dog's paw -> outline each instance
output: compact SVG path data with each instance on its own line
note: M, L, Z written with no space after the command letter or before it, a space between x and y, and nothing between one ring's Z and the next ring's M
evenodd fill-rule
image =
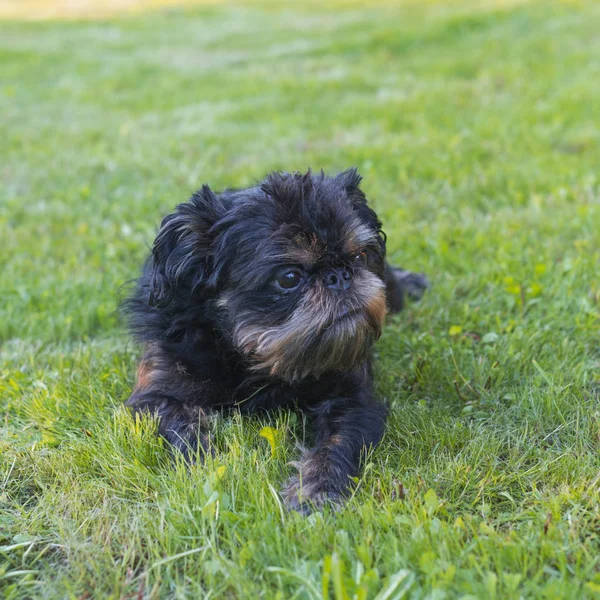
M168 436L167 439L170 443L171 453L174 459L182 458L185 463L190 466L198 464L203 464L206 458L215 455L215 450L211 442L211 438L207 433L201 432L197 424L191 424L177 433L173 432L167 432Z
M393 268L394 276L398 285L404 293L406 293L412 300L416 301L421 299L426 290L430 287L430 283L425 274L405 270L398 268Z
M282 492L282 496L287 509L305 515L320 510L325 506L329 506L335 510L340 509L344 501L344 496L339 492L334 490L325 482L319 482L318 480L308 481L302 481L300 477L296 476L290 479Z

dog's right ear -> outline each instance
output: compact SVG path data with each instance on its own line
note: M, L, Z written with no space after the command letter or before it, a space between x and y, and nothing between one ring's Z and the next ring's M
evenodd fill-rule
M360 175L355 167L352 167L336 175L333 179L339 184L348 192L354 192L359 189L360 184L362 180L362 176Z
M207 286L212 271L211 238L210 229L225 214L225 209L219 198L205 185L187 201L177 206L176 211L163 219L157 236L153 245L150 261L150 288L149 303L156 306L167 305L172 301L175 291L182 287L188 292L194 293Z

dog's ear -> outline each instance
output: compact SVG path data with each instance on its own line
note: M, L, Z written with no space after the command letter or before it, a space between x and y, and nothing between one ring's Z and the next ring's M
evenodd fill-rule
M385 233L382 229L382 224L379 220L376 213L368 204L366 196L360 188L360 184L362 179L356 168L350 168L336 175L334 180L343 187L351 201L354 209L360 216L362 220L378 233L378 243L383 257L385 255L387 238Z
M335 176L334 180L345 189L347 193L351 194L359 191L359 186L362 179L356 168L350 168Z
M150 261L150 288L149 303L156 306L169 304L172 300L176 289L185 288L186 292L195 293L207 286L212 274L211 237L211 229L225 213L225 209L219 197L214 194L206 184L187 201L179 205L174 212L163 219L158 233L153 245Z

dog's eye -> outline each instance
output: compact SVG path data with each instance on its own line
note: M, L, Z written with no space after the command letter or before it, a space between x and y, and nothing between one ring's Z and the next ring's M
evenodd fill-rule
M301 283L303 279L303 275L300 271L295 269L291 269L283 272L278 275L276 279L276 283L279 288L286 290L290 290L296 288Z
M368 261L368 256L367 251L363 250L355 256L355 263L365 266L367 265Z

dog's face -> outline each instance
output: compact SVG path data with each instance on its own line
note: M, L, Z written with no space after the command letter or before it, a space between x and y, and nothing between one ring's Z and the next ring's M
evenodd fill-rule
M238 351L246 357L253 369L290 381L327 372L348 370L364 359L379 336L386 311L385 286L383 281L385 246L380 230L380 224L358 187L361 178L353 171L347 171L331 179L322 175L274 174L267 178L261 186L211 197L212 210L218 213L210 217L211 225L204 228L196 221L197 233L202 229L202 239L196 238L196 248L202 248L205 260L197 266L219 309L221 326Z

